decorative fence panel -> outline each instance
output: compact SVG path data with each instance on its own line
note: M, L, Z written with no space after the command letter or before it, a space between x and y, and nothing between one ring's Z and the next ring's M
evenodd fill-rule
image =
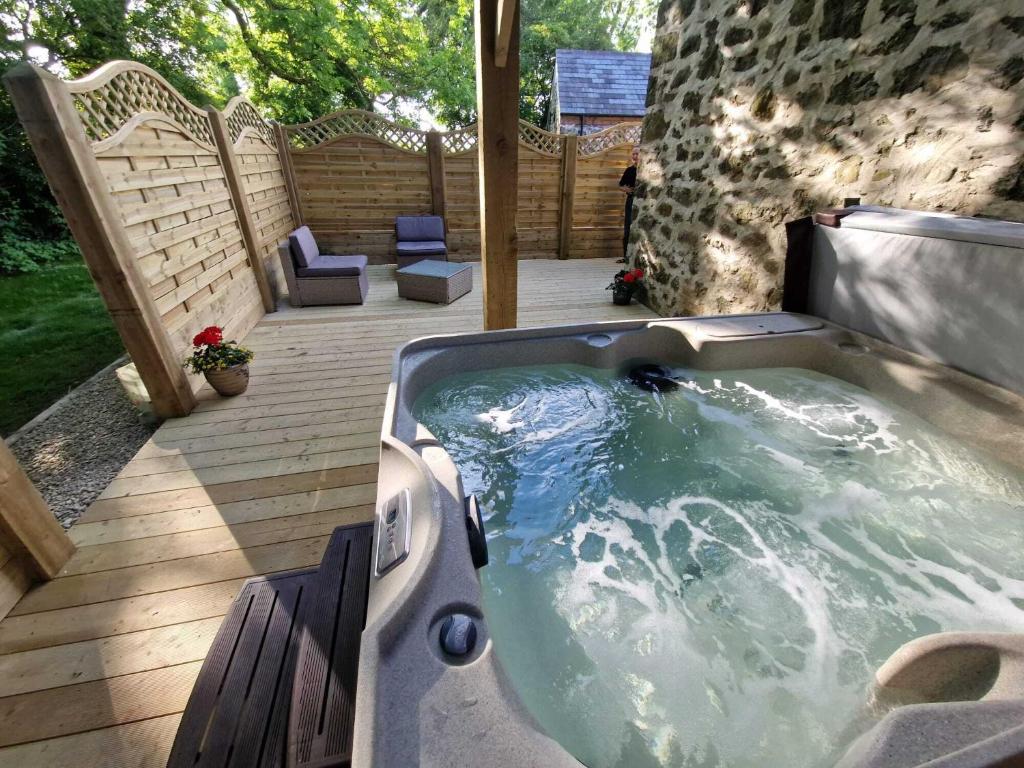
M5 74L5 82L43 170L103 298L159 415L186 415L195 405L194 393L202 384L202 378L186 376L181 366L196 332L209 325L222 325L230 338L244 336L263 314L275 309L261 256L264 240L272 241L291 224L278 204L283 180L272 131L251 105L235 103L229 111L230 127L222 113L193 106L155 71L134 62L111 62L85 78L65 83L39 67L23 64ZM228 134L233 132L248 168L243 180ZM251 201L260 215L261 230L254 225L248 210Z
M431 214L431 192L426 155L397 147L376 138L360 135L344 135L330 138L323 143L303 148L292 147L291 155L302 219L314 232L323 247L350 251L356 249L379 261L385 261L388 253L394 253L392 232L396 215Z
M539 149L523 140L522 133L519 148L519 164L517 225L520 254L522 258L556 256L558 250L561 166L561 138L551 146Z
M480 239L480 205L478 157L473 133L473 142L469 149L454 154L444 153L444 169L446 184L446 222L449 232L448 240L450 251L450 258L471 260L479 257Z
M622 256L624 194L617 188L621 172L630 164L631 147L639 141L639 128L616 126L602 132L580 137L576 168L575 192L573 211L573 232L569 256L575 258L585 257Z
M277 135L248 100L237 97L230 101L224 111L233 150L239 162L239 171L258 241L257 247L266 269L275 297L283 295L287 290L278 255L277 246L296 226L289 202L288 186L280 160Z
M174 352L183 359L194 335L206 325L222 325L228 337L243 336L264 313L258 288L242 235L239 215L227 183L224 164L215 145L209 114L190 104L155 72L135 63L116 62L83 79L68 84L108 190L134 251L134 256ZM201 378L189 378L194 390L203 384Z
M451 260L479 259L479 191L475 125L439 134L437 163L443 169L444 185L431 185L428 132L397 125L375 114L347 109L310 123L285 127L303 220L321 241L334 250L365 253L376 263L394 262L394 216L408 214L426 214L438 209L445 212ZM616 184L629 159L630 148L639 138L639 124L623 124L580 139L578 172L568 181L569 187L581 182L582 197L563 211L564 136L520 122L517 227L520 258L554 258L561 253L574 257L617 256L621 247L623 197ZM562 229L562 216L572 216L571 226ZM561 248L563 236L571 241Z
M209 325L223 325L228 336L244 335L264 312L223 170L215 148L200 142L177 126L154 118L114 137L117 141L98 150L95 155L134 249L140 270L174 348L183 359L196 332ZM192 378L197 389L203 380Z

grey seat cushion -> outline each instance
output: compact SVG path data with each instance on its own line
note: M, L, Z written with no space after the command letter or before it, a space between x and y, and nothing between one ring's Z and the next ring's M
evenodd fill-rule
M447 254L446 244L442 241L417 241L415 242L398 242L396 246L397 253L401 255L430 255Z
M445 239L443 218L439 216L400 216L396 218L396 239L401 244L412 242L439 241L443 244Z
M367 255L339 255L319 254L309 266L297 268L296 273L297 277L357 277L363 273L367 264Z
M297 268L308 268L320 254L317 244L308 226L302 226L289 234L289 240L293 257Z

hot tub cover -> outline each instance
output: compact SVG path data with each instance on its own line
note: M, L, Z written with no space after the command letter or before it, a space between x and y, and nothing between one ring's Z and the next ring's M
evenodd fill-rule
M994 245L1024 249L1024 224L983 218L958 216L953 214L925 212L874 206L853 206L855 212L842 218L841 228L858 229Z

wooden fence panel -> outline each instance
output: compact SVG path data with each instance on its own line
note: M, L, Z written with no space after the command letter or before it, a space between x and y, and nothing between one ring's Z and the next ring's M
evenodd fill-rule
M225 166L217 150L209 115L188 102L154 71L133 62L116 62L83 79L68 84L91 144L97 164L132 248L136 266L144 281L175 355L182 360L191 348L191 338L203 327L220 324L229 338L244 336L265 312L226 177ZM189 377L193 391L203 385L201 377Z
M524 257L552 257L558 253L559 204L561 191L561 165L560 154L542 151L520 140L519 151L519 180L517 222L520 254Z
M473 150L445 155L446 197L449 255L452 260L474 260L479 258L480 238L480 199L479 194L478 157L474 146Z
M294 219L289 201L286 177L281 164L276 133L251 103L237 96L227 105L224 112L251 214L257 231L259 257L264 263L275 299L288 292L280 264L277 247L297 225Z
M309 123L284 127L302 218L326 248L367 254L373 263L394 263L393 222L396 215L428 214L435 210L437 191L432 194L428 156L429 132L398 125L380 116L356 110L345 110ZM629 156L629 149L639 136L639 124L625 124L579 139L579 157L582 167L582 198L571 211L581 219L573 222L567 252L572 257L617 255L616 243L621 243L622 196L615 187ZM517 211L518 258L553 258L558 257L562 214L561 153L565 138L520 121ZM443 153L444 199L451 261L478 260L480 247L479 176L475 125L438 134Z
M94 147L139 123L140 113L153 116L153 90L142 98L121 95L116 80L134 77L132 65L121 62L108 65L86 79L67 84L38 66L25 63L13 68L3 78L40 164L120 336L152 398L154 410L161 416L182 416L195 406L193 391L137 263L135 252L95 154ZM159 94L167 95L176 93L168 86ZM186 121L198 111L183 101L190 108ZM164 86L155 73L157 85Z
M419 154L391 146L377 139L363 136L342 136L311 148L292 149L292 161L303 220L312 229L323 246L351 252L357 244L361 252L377 259L394 252L393 238L394 218L400 215L430 214L432 210L430 181L426 153ZM377 233L375 238L365 238L370 233Z
M136 259L175 351L184 359L191 345L191 338L207 325L221 325L229 338L243 336L264 313L219 155L213 146L200 141L170 121L152 117L97 147L96 158L134 248ZM198 389L204 380L194 376L192 389Z
M617 126L600 133L580 138L576 169L572 235L569 252L570 258L620 257L622 253L623 215L625 197L618 187L619 178L629 164L632 147L639 138L638 131L632 132L631 127Z

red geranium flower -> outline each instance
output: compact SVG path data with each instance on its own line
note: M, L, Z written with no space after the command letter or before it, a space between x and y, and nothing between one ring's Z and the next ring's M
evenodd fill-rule
M223 333L221 328L217 326L209 326L196 335L193 340L193 344L196 348L205 345L216 345L221 343L223 339Z
M634 280L638 280L642 279L644 274L641 269L636 269L631 273Z
M628 272L622 277L623 281L627 283L631 283L635 282L636 278L636 274L632 272Z

